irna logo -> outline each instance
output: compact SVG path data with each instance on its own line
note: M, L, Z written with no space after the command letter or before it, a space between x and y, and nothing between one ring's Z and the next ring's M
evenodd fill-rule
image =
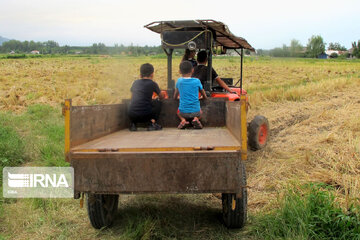
M64 174L12 174L8 171L8 186L11 187L17 188L30 187L69 187L69 185Z
M6 198L72 198L74 195L74 169L71 167L5 167L3 170L3 196Z

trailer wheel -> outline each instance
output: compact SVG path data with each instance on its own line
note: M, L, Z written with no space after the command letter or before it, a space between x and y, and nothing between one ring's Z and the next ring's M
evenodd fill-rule
M97 194L87 194L87 210L89 219L92 226L97 229L104 227L110 226L112 223L118 207L118 203L119 195Z
M258 115L249 123L248 128L248 144L251 149L255 151L264 148L267 143L268 138L269 134L269 130L270 130L268 121L266 117L259 115Z
M241 183L242 189L241 194L223 193L222 196L223 218L224 224L229 228L242 228L246 222L247 214L247 197L246 180L246 176L245 167L243 163L241 163L241 170L242 174Z

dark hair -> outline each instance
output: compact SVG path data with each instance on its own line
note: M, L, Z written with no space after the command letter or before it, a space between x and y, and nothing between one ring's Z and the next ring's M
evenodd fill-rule
M203 50L203 51L198 52L197 56L197 60L199 63L203 63L207 61L207 52Z
M185 61L181 62L179 67L180 69L181 74L186 74L191 73L193 67L191 62L189 61Z
M140 73L141 77L150 77L151 74L154 73L154 69L153 65L152 65L148 63L144 63L146 64L142 64L140 68Z
M182 59L182 61L185 61L189 59L191 51L192 52L197 52L194 50L186 49Z

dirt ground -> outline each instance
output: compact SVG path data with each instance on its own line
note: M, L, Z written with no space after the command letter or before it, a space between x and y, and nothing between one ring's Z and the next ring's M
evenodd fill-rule
M250 111L249 120L255 115L260 114L266 116L269 120L271 132L266 148L260 151L250 153L247 163L249 192L249 207L251 211L259 211L270 206L272 201L281 193L281 189L289 184L289 181L302 182L322 182L336 187L339 199L345 208L351 200L360 201L360 181L359 177L360 171L360 98L359 94L360 88L359 79L357 79L356 84L350 87L321 96L314 96L304 101L296 102L270 103Z

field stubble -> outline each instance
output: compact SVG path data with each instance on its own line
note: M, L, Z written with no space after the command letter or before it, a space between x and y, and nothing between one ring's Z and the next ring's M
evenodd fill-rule
M271 133L267 147L263 151L251 152L247 163L249 192L249 211L253 214L274 208L277 199L281 197L290 182L302 183L317 182L326 184L334 189L336 200L344 209L348 209L351 203L360 203L360 96L360 62L288 59L245 59L244 78L244 88L249 91L251 107L248 120L259 114L266 116L270 121ZM162 89L166 89L166 59L136 58L108 58L91 57L87 58L72 58L5 60L0 60L0 109L21 112L31 105L37 103L44 103L57 107L66 98L72 98L75 105L105 103L117 103L122 99L131 97L129 91L132 81L138 78L138 70L141 63L150 62L155 66L155 79ZM62 201L51 204L50 209L65 209L58 215L56 210L48 213L44 221L44 215L37 216L37 211L20 221L26 229L20 236L41 236L41 232L47 233L50 224L56 233L66 237L80 229L89 229L89 224L83 211L76 208L78 204L73 201ZM238 59L215 58L214 66L220 76L239 78L239 67ZM18 230L19 219L10 217L20 216L33 201L18 201L9 205L5 220L12 230ZM91 230L80 230L78 237L95 238L100 234L103 238L112 238L111 230L101 234ZM156 229L160 223L161 216L154 221L149 218L148 225L144 224L142 231L150 234L159 233ZM203 203L210 199L210 208L220 209L221 203L210 196L204 196L196 200ZM128 207L144 204L141 197L136 197L133 205L124 198L121 203ZM237 236L227 232L222 228L216 229L212 226L211 233L220 232L225 238ZM177 68L180 59L176 58L173 64L173 79L179 76ZM204 224L194 230L199 232L199 238L207 238L201 232L209 231ZM169 197L154 197L161 204L168 203ZM29 222L34 220L39 225L36 229ZM195 201L193 197L183 197L189 202ZM61 231L62 223L70 233ZM191 231L191 226L186 226L184 231ZM76 224L76 228L72 229L71 224ZM177 226L169 226L176 231Z

